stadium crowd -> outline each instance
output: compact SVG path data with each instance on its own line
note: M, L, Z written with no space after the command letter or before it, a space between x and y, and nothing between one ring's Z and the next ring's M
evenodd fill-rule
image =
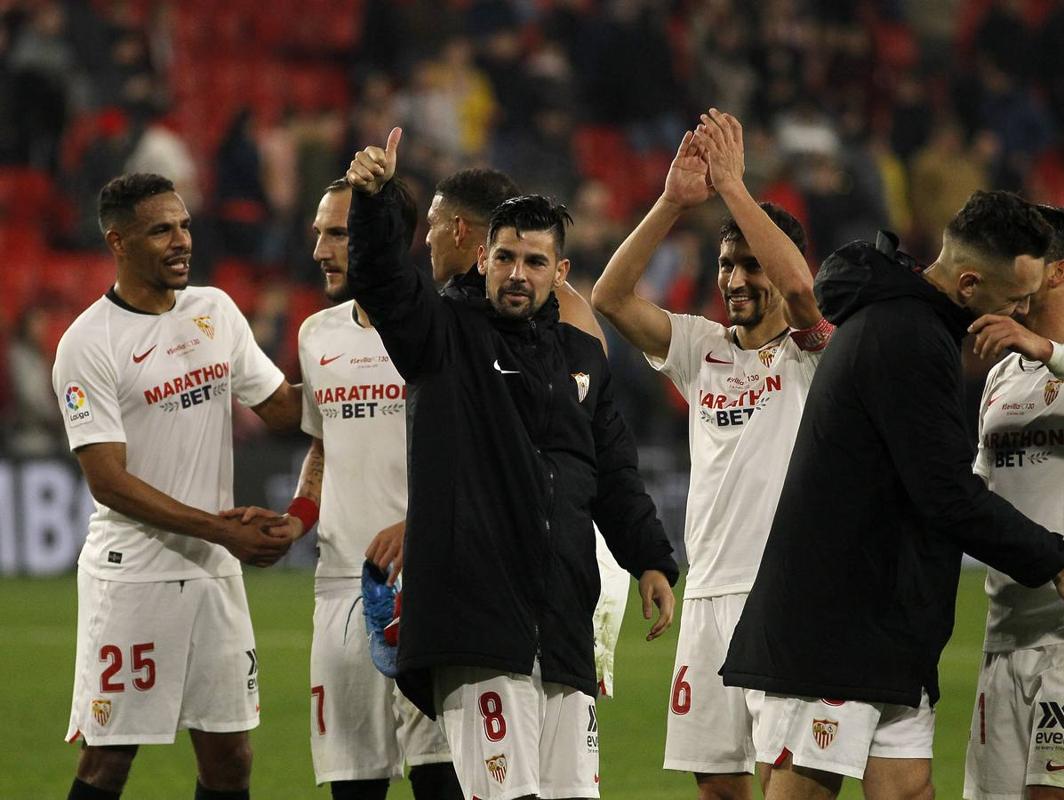
M0 236L7 262L0 278L2 368L30 379L3 382L8 453L35 456L62 450L62 436L47 408L46 374L59 336L80 309L108 287L112 270L98 243L94 196L108 177L141 169L171 175L194 215L196 240L195 281L224 287L251 318L258 341L292 379L297 376L295 334L302 319L322 305L305 245L319 192L361 142L382 141L392 123L402 124L412 143L402 168L423 213L438 179L462 166L489 165L508 171L523 190L552 194L567 203L576 221L570 243L573 285L586 294L616 246L653 199L684 124L710 101L745 121L751 192L789 209L808 230L812 265L843 243L889 226L923 262L935 256L938 233L972 190L1015 188L1037 202L1064 203L1064 75L1053 67L1057 43L1064 37L1064 8L1047 0L967 0L905 3L900 0L774 0L764 3L627 0L512 0L272 2L234 2L121 0L8 0L0 5ZM655 255L645 277L645 290L664 306L724 318L714 276L719 203L682 222ZM614 368L634 390L621 400L641 439L682 450L684 403L622 340L610 348ZM427 267L427 251L418 232L414 256ZM976 382L986 365L969 364Z

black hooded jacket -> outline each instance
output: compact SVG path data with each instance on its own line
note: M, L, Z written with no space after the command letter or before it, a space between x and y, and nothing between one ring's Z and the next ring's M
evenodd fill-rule
M814 376L760 569L721 670L725 683L787 695L919 706L922 688L934 704L938 697L937 662L951 634L962 551L1032 587L1044 584L1064 568L1064 540L1023 516L972 473L973 449L965 426L960 345L973 316L924 279L916 269L863 243L851 243L828 258L815 279L815 293L825 317L839 326Z
M567 685L593 696L596 690L592 617L600 590L592 519L597 522L616 560L635 577L656 568L674 582L679 574L665 533L639 475L634 441L614 406L609 368L598 340L560 321L554 295L527 321L498 316L486 298L483 279L474 269L440 296L429 278L404 262L399 207L390 183L372 198L355 192L349 219L349 282L354 295L375 325L396 367L408 384L408 500L398 682L402 691L426 714L434 716L430 668L442 665L480 666L529 675L538 654L543 679Z

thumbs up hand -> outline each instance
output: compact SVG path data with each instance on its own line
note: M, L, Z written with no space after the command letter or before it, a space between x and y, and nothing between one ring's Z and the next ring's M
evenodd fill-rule
M402 135L402 128L396 127L390 131L385 148L370 146L356 153L345 176L353 189L370 195L376 194L393 176L396 169L398 145Z

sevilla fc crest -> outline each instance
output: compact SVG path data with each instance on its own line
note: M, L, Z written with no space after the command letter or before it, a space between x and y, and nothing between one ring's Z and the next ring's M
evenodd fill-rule
M764 366L766 368L770 367L778 348L779 347L774 347L758 350L757 352L759 359Z
M837 735L839 723L836 721L825 719L814 719L812 725L812 732L814 740L820 749L825 749L831 745Z
M583 402L586 397L589 390L590 382L590 376L582 372L577 373L572 373L571 376L576 383L578 398L578 402Z
M501 784L505 781L507 770L507 760L505 754L499 754L486 759L485 762L489 775L495 780Z
M198 316L193 318L193 320L200 330L210 339L214 339L215 330L210 316L205 315L203 316Z
M91 711L94 718L100 726L106 726L111 716L112 706L111 700L107 699L93 699L91 702Z
M1056 399L1059 394L1062 381L1061 379L1049 379L1044 388L1044 399L1047 406L1052 404Z

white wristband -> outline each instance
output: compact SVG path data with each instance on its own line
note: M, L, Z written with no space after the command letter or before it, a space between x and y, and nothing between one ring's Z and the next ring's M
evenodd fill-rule
M1064 343L1052 342L1053 348L1053 352L1051 358L1045 363L1049 370L1058 378L1064 379Z

